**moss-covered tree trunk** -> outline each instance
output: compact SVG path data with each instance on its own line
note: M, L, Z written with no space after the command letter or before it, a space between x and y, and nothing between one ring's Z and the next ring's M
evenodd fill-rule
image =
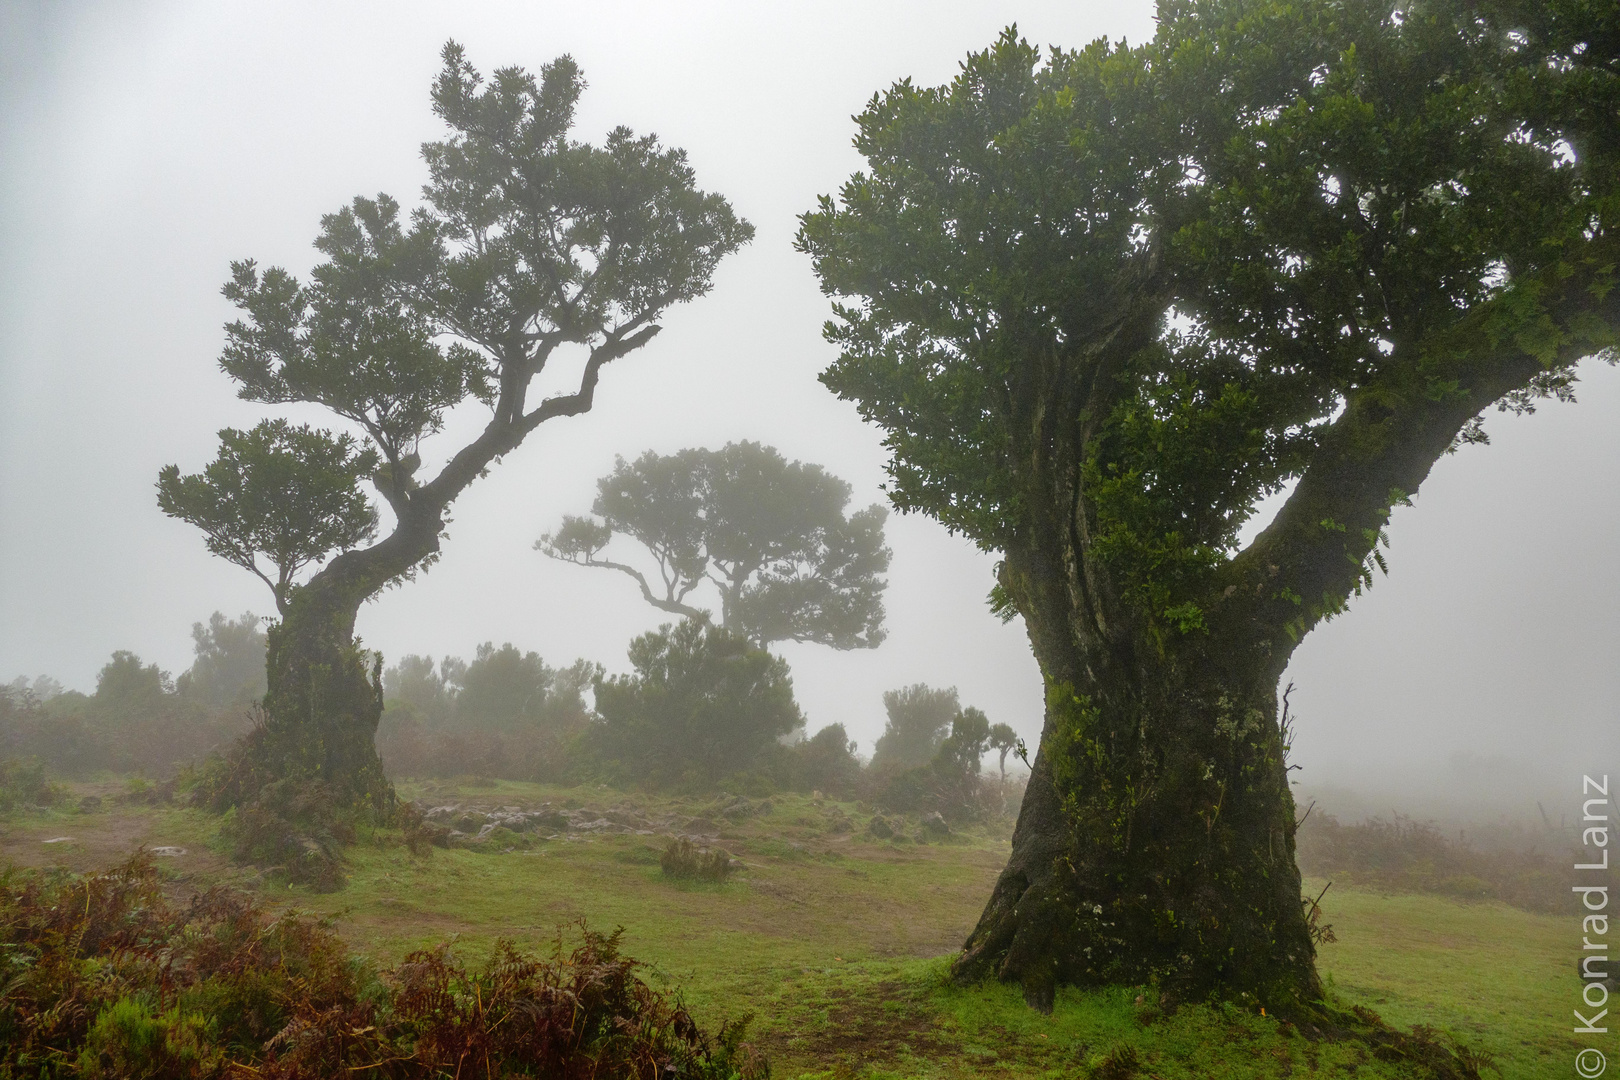
M266 692L261 723L240 741L210 780L204 799L219 809L249 804L267 785L283 780L320 781L330 798L347 809L387 817L395 807L395 797L375 747L375 736L383 707L380 655L363 648L354 636L359 608L393 581L438 553L443 509L426 499L396 504L403 512L394 533L370 548L343 553L305 584L293 590L279 623L268 632Z
M375 735L383 707L380 679L381 657L360 647L352 635L358 604L333 603L333 598L305 589L281 623L269 631L267 655L268 690L264 702L264 725L250 735L240 762L248 772L242 794L247 794L273 780L286 778L324 781L342 805L388 813L394 797L375 747Z
M1214 634L1155 635L1112 595L1108 574L1086 552L1086 514L1081 508L1070 518L1037 516L1021 549L1007 552L1000 583L1022 612L1047 686L1046 720L1007 864L954 972L962 982L990 976L1021 983L1031 1004L1049 1010L1056 985L1159 981L1180 994L1249 993L1277 1007L1320 996L1294 852L1295 813L1277 714L1278 661L1264 647ZM1058 506L1083 505L1073 496Z

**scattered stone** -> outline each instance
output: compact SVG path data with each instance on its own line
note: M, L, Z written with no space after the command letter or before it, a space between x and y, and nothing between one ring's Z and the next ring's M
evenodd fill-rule
M44 840L41 843L48 844L55 844L59 843L72 842L72 838L63 836Z
M91 813L100 811L102 807L102 800L100 796L92 795L87 795L82 798L79 803L79 810L82 812Z
M718 832L718 825L710 819L705 817L696 817L688 821L684 827L686 832L701 834L712 834Z
M880 815L876 815L870 820L867 831L870 835L879 839L889 839L895 836L895 831L889 822Z
M158 846L149 849L152 855L159 857L177 857L187 855L187 849L176 846Z
M924 834L934 838L938 838L950 835L951 831L948 824L940 813L936 811L924 815L921 821L921 826Z

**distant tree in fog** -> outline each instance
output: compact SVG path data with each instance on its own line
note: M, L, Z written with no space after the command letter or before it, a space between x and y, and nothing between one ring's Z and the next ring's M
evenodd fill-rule
M267 640L259 617L247 611L236 620L227 619L221 612L214 612L207 623L194 623L192 629L195 658L191 668L176 679L176 691L184 698L215 709L261 699L266 689L265 663Z
M926 764L932 760L953 721L961 710L956 688L938 689L920 683L884 693L883 700L887 716L884 732L876 742L872 764L873 769L910 768Z
M401 657L398 664L383 671L382 682L385 697L390 701L402 702L412 708L421 718L434 723L441 723L448 719L454 704L456 686L466 665L455 658L446 657L437 668L432 657L411 654Z
M538 79L519 68L500 68L488 83L450 42L432 91L433 111L450 128L447 137L421 147L429 176L422 205L408 215L391 196L363 197L322 218L315 245L323 257L305 283L282 269L237 261L223 293L244 315L229 326L220 365L251 402L321 404L360 433L360 439L271 420L248 432L222 431L220 456L199 475L164 469L158 485L162 509L203 529L212 551L255 572L272 587L283 620L268 634L266 722L238 749L243 760L206 778L208 801L219 808L252 800L261 784L283 776L326 780L342 803L387 807L394 801L374 744L381 706L371 655L353 640L360 605L438 558L453 500L544 422L589 411L604 367L652 341L664 312L709 291L716 264L753 236L722 197L699 190L684 153L615 127L598 147L568 138L585 80L569 56L546 65ZM441 430L448 409L479 402L489 411L481 432L425 468L424 442ZM534 403L530 387L554 359L571 351L584 360L575 388ZM395 523L373 543L375 513L361 489L367 481L382 496Z
M559 560L616 571L634 579L646 601L665 612L703 620L712 614L688 599L706 581L718 588L723 628L763 648L780 641L814 642L840 649L875 648L884 640L882 595L890 557L882 532L887 510L877 505L845 515L852 488L817 465L787 461L775 448L739 441L717 451L691 448L665 457L649 451L630 463L620 457L613 472L600 480L592 511L603 521L571 516L534 544L536 549ZM616 533L632 538L650 553L657 578L656 588L641 568L601 555Z
M454 703L454 714L458 722L488 725L496 728L515 729L522 725L574 719L586 713L583 692L602 671L598 665L579 660L571 668L559 670L548 666L536 652L522 653L508 642L498 649L488 642L478 646L474 660L464 665Z
M92 700L99 711L126 714L155 714L165 707L167 698L174 693L175 685L167 672L160 670L156 664L143 665L140 658L132 652L122 650L113 652L111 659L98 673L96 688Z
M1017 748L1020 740L1016 732L1011 726L1004 723L996 723L991 728L989 734L989 746L998 752L998 764L1001 780L1005 782L1006 773L1005 764L1008 755Z

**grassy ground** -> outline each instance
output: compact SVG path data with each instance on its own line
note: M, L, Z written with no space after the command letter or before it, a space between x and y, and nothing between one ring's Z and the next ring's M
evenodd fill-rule
M115 804L116 783L74 790L103 796L106 810L29 812L0 820L0 861L87 869L111 865L137 844L185 847L186 853L163 860L180 895L222 879L253 890L271 902L338 916L340 930L363 950L389 964L414 948L455 936L462 954L478 958L499 936L539 945L580 917L599 929L623 925L627 952L655 966L655 977L679 986L704 1024L753 1013L755 1040L770 1053L777 1077L870 1077L1071 1076L1135 1058L1141 1077L1409 1076L1352 1044L1311 1043L1273 1020L1235 1008L1186 1007L1165 1016L1140 991L1063 992L1051 1017L1027 1009L1016 990L998 986L959 990L944 985L947 960L971 927L1010 848L1004 830L924 845L828 833L824 812L801 795L775 798L770 812L725 825L719 842L746 866L724 885L666 881L657 865L663 837L631 834L541 841L509 851L440 850L415 859L391 836L370 837L352 849L348 885L337 893L313 894L230 864L218 849L215 819L174 807ZM1569 959L1578 949L1578 923L1486 903L1471 904L1425 896L1388 896L1334 887L1322 904L1340 940L1323 948L1320 967L1344 1002L1369 1006L1397 1025L1427 1024L1493 1054L1504 1077L1569 1077L1576 1048L1567 1020L1579 988ZM479 787L401 785L402 796L486 806L552 803L605 808L628 800L645 813L702 815L707 801L654 800L601 790L498 783Z

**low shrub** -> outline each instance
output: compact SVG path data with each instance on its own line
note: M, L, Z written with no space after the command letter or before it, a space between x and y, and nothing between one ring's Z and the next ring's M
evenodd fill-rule
M717 883L725 881L732 870L730 856L724 851L704 851L685 838L675 838L670 841L660 859L660 865L664 876L677 879L712 881Z
M243 894L216 888L180 906L164 898L151 855L141 852L113 871L81 877L49 872L0 871L0 947L6 990L0 997L0 1076L197 1079L251 1076L280 1080L357 1075L415 1080L454 1074L514 1076L765 1080L768 1065L743 1042L745 1021L706 1035L676 999L641 980L639 963L621 954L619 931L605 936L579 924L579 946L566 950L560 933L549 958L527 953L502 940L487 963L470 971L447 945L411 953L398 968L378 973L352 954L327 923L292 913L273 918Z
M8 812L23 806L51 806L62 802L66 797L65 790L47 780L44 767L37 762L12 759L0 759L0 812Z
M265 785L252 800L233 810L222 824L221 833L230 844L233 860L283 871L289 881L329 892L343 885L341 848L354 841L355 827L338 805L330 788L324 782L288 778Z

